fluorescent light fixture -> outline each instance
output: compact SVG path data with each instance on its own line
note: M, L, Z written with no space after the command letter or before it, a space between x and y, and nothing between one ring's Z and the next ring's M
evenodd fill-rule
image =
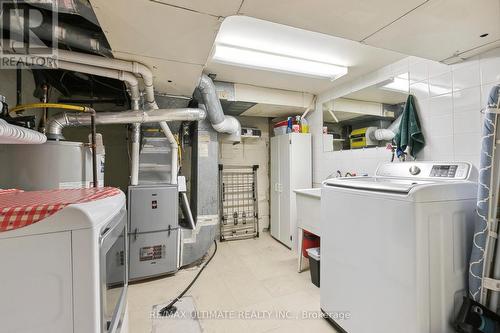
M348 73L347 67L289 56L276 54L250 49L225 45L217 43L213 57L214 62L238 66L279 72L312 77L328 78L332 81Z
M409 77L408 73L405 73L393 78L389 83L385 84L381 87L381 89L408 93L409 91Z

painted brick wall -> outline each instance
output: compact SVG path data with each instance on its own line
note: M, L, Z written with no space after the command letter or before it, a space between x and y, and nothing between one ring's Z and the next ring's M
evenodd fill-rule
M244 139L241 144L235 145L228 143L221 143L219 152L220 154L219 159L221 164L242 165L250 165L259 164L257 175L259 217L259 224L260 230L269 227L269 149L269 127L268 118L258 117L238 117L243 127L255 127L260 129L262 133L261 139Z

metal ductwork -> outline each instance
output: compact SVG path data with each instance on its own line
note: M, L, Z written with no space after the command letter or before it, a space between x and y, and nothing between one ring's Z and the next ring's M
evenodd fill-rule
M225 133L229 135L228 140L236 142L241 142L241 123L234 117L225 115L223 111L221 103L219 99L212 79L207 74L202 74L195 93L196 98L205 105L209 121L215 130L220 133Z
M132 110L120 112L100 112L96 114L96 124L98 125L144 123L161 123L167 121L196 121L205 119L206 113L203 109L195 108L183 108L179 109L158 109L150 111L140 111ZM73 127L86 126L90 125L90 115L85 113L61 113L51 118L47 127L47 136L51 139L64 139L62 132L63 128L68 127Z
M53 14L44 14L45 19L41 19L35 15L30 15L28 24L36 35L41 39L47 41L51 41L54 37L60 44L64 44L72 48L76 48L82 50L109 56L113 55L107 41L103 33L87 29L75 25L71 25L65 22L61 22L53 27L52 23L49 16ZM13 20L9 27L11 33L16 34L20 39L23 35L23 19L19 18L18 20ZM49 4L43 9L52 10L52 4Z

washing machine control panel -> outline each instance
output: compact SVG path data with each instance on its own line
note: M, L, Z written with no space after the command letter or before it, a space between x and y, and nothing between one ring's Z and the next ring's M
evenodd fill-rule
M434 165L431 170L430 177L440 177L451 178L455 178L457 171L458 165Z
M376 176L409 178L416 179L436 179L463 180L468 179L471 168L470 163L460 162L427 162L411 161L413 162L395 163L385 163L380 165L376 172Z

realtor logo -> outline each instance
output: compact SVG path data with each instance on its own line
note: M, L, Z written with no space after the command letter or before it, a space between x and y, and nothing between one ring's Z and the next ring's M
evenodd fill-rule
M57 23L57 0L41 0L33 3L33 5L16 1L8 1L0 0L1 5L0 22L1 32L0 30L1 42L0 55L1 57L0 68L16 68L23 65L29 66L48 67L56 67L55 60L57 45L56 31Z

